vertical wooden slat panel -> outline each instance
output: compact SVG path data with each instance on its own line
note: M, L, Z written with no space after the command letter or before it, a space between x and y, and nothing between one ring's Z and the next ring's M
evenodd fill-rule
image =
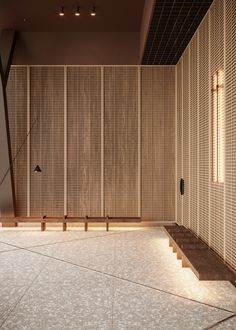
M210 106L209 91L211 88L209 81L209 15L206 15L199 29L199 179L198 177L199 185L199 235L203 240L209 244L209 224L210 220L209 203L209 184L210 180L209 163L209 153L210 149L209 132L211 128L210 123Z
M32 67L30 76L31 80L31 90L30 105L31 125L32 129L31 136L31 146L30 150L31 156L31 168L30 189L31 193L30 200L30 204L31 215L64 215L64 209L64 127L63 123L64 113L64 69L61 67ZM33 173L35 165L41 166L42 173Z
M220 0L216 0L213 4L210 10L210 52L211 64L210 71L211 77L219 70L224 68L224 1ZM210 196L210 205L211 231L210 229L211 237L211 246L219 255L223 257L224 253L224 184L212 182L212 173L211 173ZM211 166L212 169L212 163Z
M164 221L164 110L164 68L149 68L142 68L142 215L145 221L146 220Z
M164 221L174 221L175 217L175 67L165 67L164 70Z
M138 71L136 67L104 67L105 105L104 123L105 137L104 162L105 183L105 213L110 215L121 216L138 216L138 121Z
M226 153L225 184L226 188L225 192L226 196L225 200L226 204L225 206L226 224L226 233L225 237L226 241L226 252L225 256L228 263L236 270L236 156L236 100L235 94L236 86L236 38L235 40L236 28L235 18L236 16L236 2L233 0L226 0L226 73L226 86L225 90L226 94L226 122L225 120L226 128Z
M175 82L175 75L174 68L160 67L142 67L142 139L142 209L142 215L144 220L155 221L173 221L175 205L174 196L174 185L175 177L174 172L175 150L174 140L175 128L175 113L174 115L175 90L174 86Z
M183 83L183 63L182 58L181 58L177 65L177 142L178 140L177 149L177 183L176 181L177 187L177 222L178 224L182 224L183 218L183 197L180 193L180 180L183 176L182 168L183 168L182 160L183 158L183 135L182 137L183 129L183 93L182 89Z
M100 67L68 67L68 80L67 84L68 94L68 215L81 216L89 215L90 216L101 216L101 71Z
M187 227L189 227L190 219L190 147L189 149L190 143L190 132L189 121L190 114L189 103L190 93L189 89L190 85L189 77L190 59L189 53L190 52L188 47L183 55L183 177L185 181L185 191L183 197L183 224Z
M141 75L142 87L141 86L142 96L141 98L142 102L142 113L141 117L142 125L142 133L141 137L142 149L142 160L141 164L142 176L142 193L141 197L142 203L142 215L145 220L153 220L153 212L152 208L153 198L153 193L152 189L153 181L152 179L153 175L152 165L153 149L152 127L153 119L153 99L152 101L153 79L152 68L147 67L147 68L142 67L141 71Z
M152 203L153 213L153 219L164 221L164 110L164 68L159 68L159 70L153 70L153 87L152 91L153 105L152 112L153 110L152 134L153 142L153 159L152 157L153 175L152 179L153 183L152 185L153 199Z
M9 76L7 88L8 110L10 131L11 145L12 159L14 160L13 171L15 188L16 198L16 216L27 216L27 168L26 164L27 154L27 140L26 142L27 134L27 71L26 67L12 67Z
M196 32L190 44L190 147L191 145L190 152L190 226L193 231L197 234L198 228L198 36Z

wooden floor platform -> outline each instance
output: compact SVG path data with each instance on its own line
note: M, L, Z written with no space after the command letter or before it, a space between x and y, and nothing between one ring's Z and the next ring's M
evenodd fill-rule
M182 267L190 267L199 280L224 280L231 281L235 286L236 280L236 275L216 254L216 253L212 250L200 239L190 230L182 226L174 225L176 226L163 226L169 238L169 246L173 247L173 252L177 253L177 258L182 260Z
M65 216L59 217L53 216L47 216L45 215L41 217L36 216L34 217L0 217L0 221L4 224L15 223L13 224L24 223L41 223L41 231L46 231L46 225L52 223L62 223L62 227L63 231L67 231L67 223L84 223L84 230L87 231L89 223L106 223L106 230L109 231L109 223L138 223L142 221L142 217L112 217L108 216L104 217L91 217L87 216L83 217L75 217Z

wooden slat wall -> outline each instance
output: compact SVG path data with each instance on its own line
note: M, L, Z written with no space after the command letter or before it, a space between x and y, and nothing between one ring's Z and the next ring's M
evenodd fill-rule
M175 67L164 67L164 109L163 107L164 114L164 221L173 221L175 218Z
M13 169L16 198L16 216L23 216L27 215L27 168L26 164L27 154L27 144L25 140L27 136L27 71L25 67L15 67L11 69L8 82L7 89L8 109L11 143L12 159L16 158L14 162Z
M225 227L225 260L236 270L236 156L236 99L235 95L236 87L236 41L235 37L236 33L236 24L235 20L236 14L236 4L235 0L226 0L226 22L225 20L226 27L226 63L226 78L225 80L226 86L225 90L226 94L226 148L226 160L225 183Z
M180 181L182 177L183 179L183 58L181 58L177 65L177 100L177 158L176 156L177 162L177 190L176 188L177 194L177 213L176 220L179 225L183 223L183 197L180 193Z
M210 107L210 92L209 67L209 14L205 16L205 17L199 29L199 235L203 240L209 244L209 232L210 216L209 209L210 189L209 185L210 175L210 171L209 160L211 160L210 153L210 138L209 133L210 127L210 115L209 111Z
M51 215L64 215L64 69L61 67L32 67L30 70L30 87L31 91L30 96L30 122L33 127L30 140L30 215L40 215L44 214ZM37 163L41 168L43 173L34 173L33 170Z
M221 69L224 69L224 1L220 0L216 0L213 4L210 10L210 73L212 78L214 73ZM211 172L210 199L210 217L211 221L210 228L211 231L210 236L210 242L211 246L220 256L224 257L224 184L212 183L212 174ZM212 169L212 163L211 166Z
M18 157L16 169L18 196L18 215L26 215L28 210L30 215L48 215L61 216L65 213L74 216L99 216L103 215L118 216L141 216L147 221L174 221L175 208L175 67L116 67L108 66L102 67L49 67L40 66L36 67L13 67L9 83L10 109L12 128L12 140L15 149L20 130L19 125L23 123L22 129L26 136L27 124L31 127L28 154L25 142L22 159ZM27 109L27 71L29 75L29 100ZM33 173L36 164L42 168L42 173ZM31 161L28 168L27 158ZM27 123L27 110L29 114Z
M142 167L142 215L145 220L170 221L174 218L175 200L174 184L175 180L174 169L173 165L175 162L174 131L175 120L174 109L175 101L174 97L175 75L174 68L162 67L142 67L141 73L142 89L142 115L141 119L142 125Z
M189 74L190 68L190 48L187 48L183 56L183 75L184 79L183 80L183 177L185 181L185 192L183 196L183 224L187 227L189 227L190 223L190 165L190 109L190 78Z
M164 217L164 138L164 87L164 69L162 68L155 69L151 67L146 68L142 68L142 215L147 220L151 220L155 219L161 221Z
M236 41L235 37L236 29L235 19L236 13L236 2L232 0L215 0L200 26L196 32L190 44L190 78L191 82L190 99L190 138L191 155L190 162L190 185L191 229L215 250L232 268L236 270L236 181L236 100L235 96L236 84ZM211 97L211 79L213 74L224 68L225 78L225 177L225 183L213 183L212 176L212 133L211 116L212 112ZM181 109L180 105L182 101L181 74L180 66L183 60L183 56L177 65L178 92L177 97L177 119L181 118ZM184 129L181 120L177 120L177 131ZM182 149L182 142L178 135L178 151ZM181 201L179 197L177 208L181 210ZM180 217L180 211L178 211L177 222ZM180 158L178 153L178 165Z
M104 152L104 170L105 214L112 216L138 216L138 211L139 207L138 202L138 113L138 71L137 67L104 67L105 102L104 117L104 135L105 139Z
M68 179L68 196L67 200L68 208L68 215L73 216L83 216L87 215L92 216L101 216L101 67L68 67L67 78L67 97L68 101L67 116L68 125L67 129L68 143L67 163Z
M190 226L197 234L198 230L198 36L196 33L190 44L190 141L190 179L189 183L190 189Z

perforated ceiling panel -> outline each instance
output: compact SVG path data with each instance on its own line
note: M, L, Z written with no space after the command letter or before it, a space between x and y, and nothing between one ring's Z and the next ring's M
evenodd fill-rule
M151 65L154 64L162 65L169 64L177 64L177 63L185 49L199 25L213 0L156 0L153 16L150 26L149 33L147 38L145 50L143 56L142 63Z

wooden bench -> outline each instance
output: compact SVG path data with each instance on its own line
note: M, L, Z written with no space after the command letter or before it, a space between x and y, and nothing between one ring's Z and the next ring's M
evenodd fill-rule
M164 226L165 231L169 238L169 246L173 248L173 252L177 253L177 259L182 260L182 267L190 267L199 280L226 280L232 282L235 286L236 280L236 275L216 253L211 249L199 238L190 230L182 226L175 225L173 226Z
M123 222L138 223L142 221L141 217L111 217L108 215L105 217L90 217L86 215L85 217L80 217L60 216L62 217L48 216L44 215L41 217L34 216L30 217L0 217L0 222L5 223L25 223L30 222L37 223L41 223L41 231L45 231L46 229L46 224L49 223L62 223L63 232L67 230L67 224L70 223L84 223L84 230L87 231L88 229L88 224L91 223L105 223L106 225L106 230L109 231L109 224L112 223L125 223Z

